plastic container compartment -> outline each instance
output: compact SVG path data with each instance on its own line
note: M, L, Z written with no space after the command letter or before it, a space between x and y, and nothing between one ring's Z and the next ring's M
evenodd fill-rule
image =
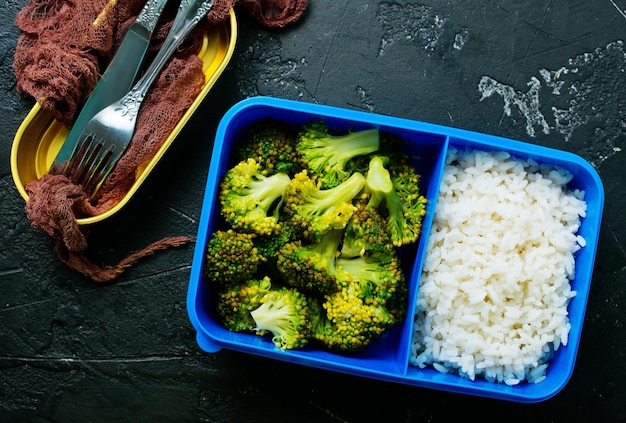
M39 104L35 104L16 132L11 150L11 166L14 182L21 196L27 201L28 196L24 187L28 182L38 179L48 172L56 156L68 135L70 128L56 120L48 112L43 110ZM104 213L90 217L77 219L78 224L91 224L102 220L118 212L132 197L162 157L224 71L233 54L237 37L237 23L235 13L231 9L229 19L213 28L205 34L202 48L198 55L203 63L203 69L206 79L201 91L153 158L138 170L135 182L119 203Z
M572 374L577 353L591 280L604 201L604 191L598 175L589 163L574 154L478 133L375 114L273 98L257 97L242 101L227 112L218 128L208 177L188 290L187 306L190 319L197 332L197 342L204 351L213 352L225 348L329 370L421 387L526 403L543 401L558 393L566 384ZM416 168L422 176L422 191L428 199L427 215L424 220L422 235L416 246L404 256L410 295L407 318L383 338L356 355L340 355L320 350L308 349L283 351L275 347L269 339L250 334L233 333L222 327L208 304L211 292L202 276L202 265L206 243L220 220L216 198L219 182L228 168L232 165L231 154L248 127L253 123L268 116L298 125L314 120L322 119L332 127L357 130L375 127L401 135L410 141L410 153L414 156ZM522 159L532 158L541 163L560 165L575 175L569 186L585 190L588 209L579 232L588 242L576 255L576 277L572 284L577 293L569 304L569 317L572 326L567 347L559 348L549 366L545 380L537 384L524 383L514 386L477 380L472 381L453 374L442 374L431 368L421 369L408 364L413 327L413 316L427 239L433 220L437 195L447 150L450 146L475 148L485 150L505 150Z

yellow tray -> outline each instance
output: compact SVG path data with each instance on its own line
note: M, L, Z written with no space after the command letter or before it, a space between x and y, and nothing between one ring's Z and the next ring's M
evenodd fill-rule
M11 166L14 182L22 197L27 201L29 197L23 187L29 182L40 178L47 173L69 132L70 128L52 117L49 112L43 110L39 104L35 104L18 129L14 138L11 154ZM198 55L204 63L203 69L206 76L205 84L200 93L153 158L138 170L135 182L126 194L118 204L104 213L94 216L77 219L78 224L91 224L102 220L112 215L121 209L130 199L153 169L198 107L225 69L233 54L237 36L237 24L234 12L231 8L229 20L217 26L205 35L202 49Z

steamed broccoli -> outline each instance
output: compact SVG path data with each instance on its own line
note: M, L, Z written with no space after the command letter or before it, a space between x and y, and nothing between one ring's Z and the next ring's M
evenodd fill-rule
M380 156L376 156L371 159L366 179L366 189L371 196L367 206L382 209L387 213L387 223L392 242L396 246L400 246L415 242L418 238L421 232L422 221L425 214L426 199L420 194L419 185L419 176L411 166L403 165L398 166L392 178L389 170L385 167L384 158Z
M231 229L224 231L219 230L213 233L211 238L207 243L203 273L206 278L212 283L225 284L251 278L256 272L261 263L265 262L265 257L260 253L254 243L255 235L235 231Z
M347 163L353 158L371 153L379 149L380 141L378 129L370 129L339 135L332 135L327 125L322 121L313 121L303 126L297 137L297 148L304 166L319 179L322 188L332 188L349 178L351 174L346 168Z
M359 352L407 316L408 288L396 248L418 240L426 201L419 191L419 176L411 165L411 157L403 152L406 141L399 136L374 129L333 136L324 122L311 122L298 129L268 117L252 125L235 156L240 161L227 171L220 184L219 201L222 226L208 242L203 272L209 283L218 318L228 330L272 335L272 342L281 349L301 348L310 345L341 353Z
M260 335L270 331L273 336L271 341L281 349L301 348L307 345L310 338L311 328L311 317L307 303L307 297L297 290L288 288L281 288L268 292L261 300L261 305L250 313L255 323L255 329Z
M346 226L341 251L341 255L345 257L350 257L363 256L367 254L388 253L394 249L388 228L386 219L380 214L376 208L371 207L367 207L367 202L368 196L363 195L360 200L356 202L356 208L350 220Z
M269 175L277 173L286 173L290 175L297 173L301 168L300 161L296 147L296 132L290 125L272 118L267 118L253 124L249 130L247 136L238 152L239 161L244 161L251 158L258 162L262 169L262 173Z
M254 242L260 252L267 260L269 263L275 261L278 254L285 244L299 239L298 234L290 219L285 218L285 219L280 220L280 231L267 235L259 235L254 238Z
M322 305L324 312L317 316L313 324L313 339L331 351L342 352L356 352L362 350L372 342L381 338L397 321L391 313L382 305L370 304L361 299L362 294L359 284L349 284L340 291L325 297Z
M290 177L285 173L277 173L266 177L262 171L262 167L253 159L248 159L239 163L227 171L221 183L219 197L222 215L228 224L233 228L265 235L273 234L280 230L280 209L285 191L290 182Z
M295 175L287 187L284 195L285 209L294 226L304 231L304 236L315 240L331 229L344 229L356 208L352 201L362 190L365 185L365 177L359 173L352 174L349 178L333 188L323 189L308 175L307 171L303 171Z
M238 332L251 332L255 330L256 324L250 313L261 305L262 299L269 293L272 286L271 281L269 277L264 277L260 279L246 279L242 278L242 282L236 282L223 286L217 291L216 300L216 309L218 318L227 329Z
M301 240L288 243L279 251L277 259L277 268L287 285L298 288L307 293L315 295L321 295L334 292L338 289L337 285L335 263L342 237L342 230L332 230L322 236L318 242L304 244Z
M341 257L337 259L335 264L337 270L336 275L339 286L348 286L352 284L358 284L360 288L359 293L360 297L366 304L385 305L389 299L395 296L398 290L402 291L401 285L405 285L405 279L398 256L391 250L390 252L371 255L365 257L343 258Z

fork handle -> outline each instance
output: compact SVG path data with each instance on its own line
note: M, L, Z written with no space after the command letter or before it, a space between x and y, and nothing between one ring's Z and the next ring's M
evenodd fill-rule
M170 58L183 40L206 14L212 9L215 0L182 0L180 4L176 15L169 32L161 48L148 68L124 98L120 102L121 107L125 109L125 113L131 120L134 119L147 92Z

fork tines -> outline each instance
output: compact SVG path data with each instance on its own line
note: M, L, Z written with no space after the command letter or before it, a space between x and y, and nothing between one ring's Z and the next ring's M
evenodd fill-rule
M78 148L72 155L67 163L64 173L71 180L78 185L82 186L83 190L90 196L93 194L108 174L114 164L111 160L113 153L110 147L106 149L104 143L92 135L87 135L82 141L78 143Z

